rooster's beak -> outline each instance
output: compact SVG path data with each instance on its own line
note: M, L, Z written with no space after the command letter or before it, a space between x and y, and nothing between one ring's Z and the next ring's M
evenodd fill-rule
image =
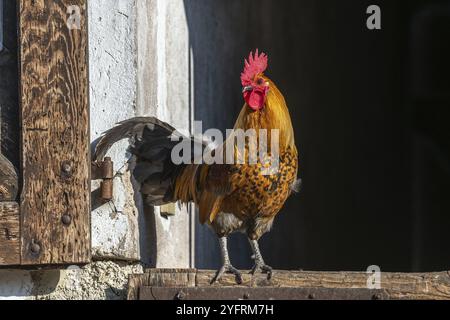
M242 92L244 93L248 91L252 91L253 89L253 87L251 86L247 86L243 88Z

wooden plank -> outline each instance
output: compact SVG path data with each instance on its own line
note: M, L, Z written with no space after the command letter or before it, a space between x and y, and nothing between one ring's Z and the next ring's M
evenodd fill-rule
M367 289L368 274L364 272L320 272L298 271L286 271L276 270L270 280L263 274L251 275L242 270L243 282L240 286L236 284L234 275L225 274L219 283L211 285L211 279L215 276L215 271L203 270L194 271L190 269L183 270L179 269L172 270L156 269L150 269L146 274L130 276L128 295L128 299L139 299L141 289L145 287L159 287L174 288L178 287L197 288L268 288L313 288L346 289ZM380 298L397 299L450 299L450 272L418 273L386 273L381 274L381 289L384 293ZM345 291L335 291L342 295L349 294Z
M194 287L195 285L196 269L150 269L147 273L143 274L130 275L128 288L129 288L127 296L128 300L135 300L139 299L139 291L141 287L148 286L173 287L185 286L188 287Z
M374 300L389 299L387 293L382 290L371 289L335 288L307 288L301 287L297 288L281 287L273 287L269 288L263 287L199 287L189 288L181 287L177 288L167 287L156 287L142 286L139 291L139 300L198 300L202 301L207 300L315 300Z
M21 216L22 222L21 245L22 264L82 264L90 261L90 234L89 119L88 100L87 25L86 0L19 0L20 74L21 86L20 93L22 128L23 188L21 200ZM67 24L69 7L73 8L70 13L79 17L79 28L69 28Z
M20 265L20 234L19 207L17 203L11 202L0 202L0 266L13 265Z

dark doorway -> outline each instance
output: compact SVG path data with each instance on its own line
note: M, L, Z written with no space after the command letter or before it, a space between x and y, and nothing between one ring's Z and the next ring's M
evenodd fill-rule
M1 153L17 168L19 168L19 117L18 82L17 41L17 10L15 1L0 0L0 95L0 133Z
M304 185L301 195L292 196L276 220L273 231L262 238L262 249L268 263L276 268L326 270L365 270L369 265L378 264L383 271L426 271L449 269L450 260L446 249L450 243L445 231L450 225L450 134L450 102L449 61L450 17L448 1L377 1L382 13L382 30L368 30L366 26L367 8L373 1L290 0L282 1L260 0L240 1L185 0L194 64L194 100L197 120L203 120L204 128L231 128L243 104L239 79L244 59L252 49L258 48L269 54L268 75L282 91L288 103L296 132L296 140L300 153L300 174ZM205 226L198 226L196 240L196 259L198 268L216 268L219 264L217 239ZM250 252L245 236L237 235L230 240L231 257L237 268L251 267Z

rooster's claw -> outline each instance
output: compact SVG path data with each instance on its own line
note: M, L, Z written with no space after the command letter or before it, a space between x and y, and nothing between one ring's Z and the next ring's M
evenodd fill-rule
M217 272L214 278L212 279L211 284L213 284L221 279L221 278L225 273L234 274L236 278L236 283L238 284L242 284L242 277L240 271L234 267L230 264L225 264L227 265L223 265Z
M267 274L267 279L270 280L272 276L272 271L273 271L272 267L269 266L265 264L256 263L254 267L252 269L250 273L253 275L258 271L259 271L264 274Z

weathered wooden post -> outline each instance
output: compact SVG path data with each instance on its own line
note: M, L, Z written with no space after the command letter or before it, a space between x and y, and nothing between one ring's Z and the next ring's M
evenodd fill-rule
M52 265L85 264L91 261L90 222L90 151L88 89L87 16L86 0L35 0L1 1L0 30L1 35L0 68L0 126L2 130L0 160L0 202L0 214L0 265ZM18 171L21 177L21 194L18 198Z
M22 265L59 264L81 264L90 262L91 253L90 230L90 147L88 94L87 9L86 0L19 0L19 32L21 131L21 145L23 182L20 205L21 215L21 261Z

